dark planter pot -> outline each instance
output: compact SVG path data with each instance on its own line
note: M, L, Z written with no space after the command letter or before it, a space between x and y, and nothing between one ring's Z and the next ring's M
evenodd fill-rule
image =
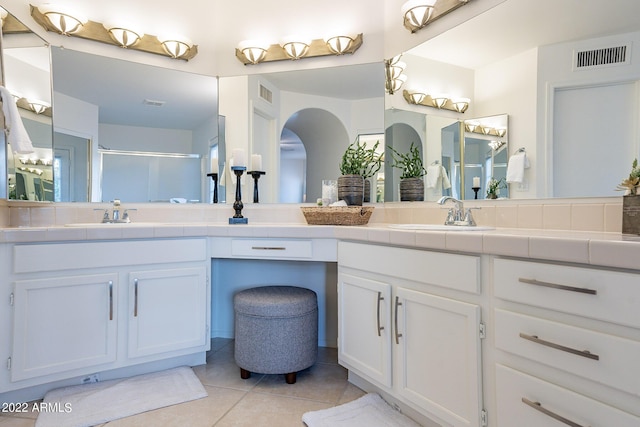
M424 201L424 182L422 178L405 178L400 181L400 195L401 201Z
M357 206L362 206L364 195L364 181L361 175L343 175L338 178L338 199L343 200L350 206L354 205Z

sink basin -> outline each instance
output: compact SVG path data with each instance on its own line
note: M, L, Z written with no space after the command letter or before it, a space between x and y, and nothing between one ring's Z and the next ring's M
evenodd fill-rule
M131 222L129 223L73 223L65 224L65 227L113 227L124 226L128 227L135 226L144 226L148 227L161 225L160 223L146 222Z
M472 231L481 231L494 230L496 227L484 226L458 226L454 225L432 224L390 224L389 228L405 230L424 231L463 231L467 232Z

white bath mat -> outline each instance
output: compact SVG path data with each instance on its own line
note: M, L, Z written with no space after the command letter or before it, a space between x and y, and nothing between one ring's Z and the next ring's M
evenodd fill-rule
M98 425L113 420L180 403L205 397L208 394L190 367L179 367L173 369L127 378L55 389L45 395L43 406L36 421L36 427L81 427Z
M354 401L335 407L322 410L314 411L303 414L302 421L309 427L421 427L417 423L389 406L378 394L370 393Z

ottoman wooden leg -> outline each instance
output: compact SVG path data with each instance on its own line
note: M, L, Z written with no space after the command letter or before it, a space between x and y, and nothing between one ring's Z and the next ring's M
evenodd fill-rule
M292 372L294 373L289 373L285 374L285 380L287 384L295 384L296 382L296 372Z
M240 374L242 379L249 379L251 375L251 372L242 368L240 368Z

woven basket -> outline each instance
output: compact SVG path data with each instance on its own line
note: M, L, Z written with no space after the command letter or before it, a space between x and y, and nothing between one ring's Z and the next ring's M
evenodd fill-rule
M326 207L300 207L309 225L363 225L367 224L375 207L368 206L364 207L360 206L339 206L333 207L330 206Z

